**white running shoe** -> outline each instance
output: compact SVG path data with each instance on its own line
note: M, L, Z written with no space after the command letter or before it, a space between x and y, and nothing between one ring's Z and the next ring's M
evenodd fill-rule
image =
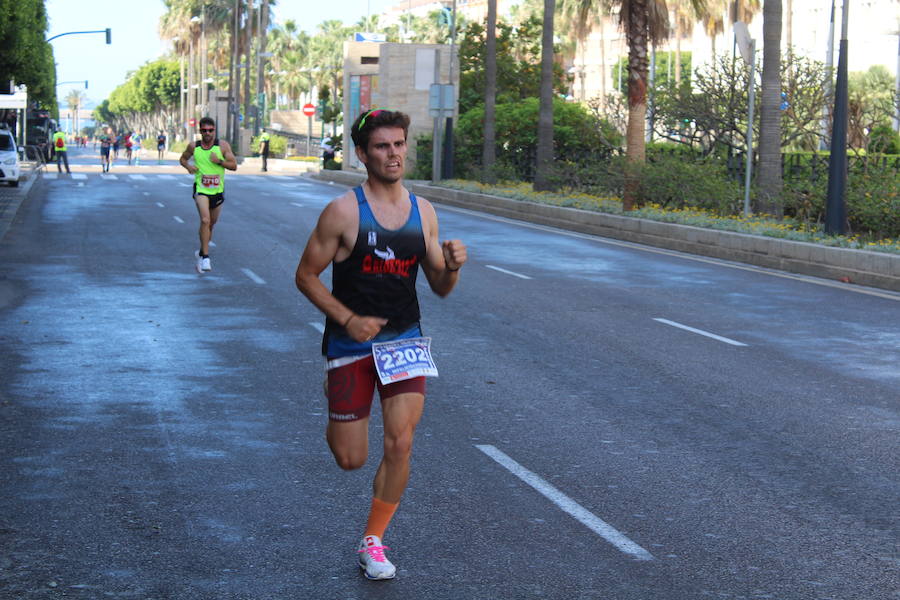
M211 262L209 257L203 257L202 260L201 269L205 272L211 271Z
M372 535L367 535L361 540L358 552L359 556L358 562L366 577L371 580L383 580L395 578L396 568L384 555L384 550L389 549L388 547L383 545L379 537Z
M200 256L199 250L195 250L196 264L196 269L198 273L202 273L203 269L203 260Z

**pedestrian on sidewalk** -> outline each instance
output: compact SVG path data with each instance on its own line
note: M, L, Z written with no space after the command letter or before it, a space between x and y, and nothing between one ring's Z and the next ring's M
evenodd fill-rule
M58 168L58 172L62 173L62 163L65 162L65 169L67 174L71 173L68 161L67 154L66 136L58 127L52 137L52 142Z
M259 144L260 154L262 158L262 172L267 172L267 163L269 154L270 142L270 137L267 132L263 131L260 136Z
M397 570L385 555L384 534L397 509L409 477L414 432L424 410L425 380L420 371L387 378L380 377L374 355L385 341L405 352L422 352L421 359L430 362L430 347L422 336L416 280L420 264L432 291L443 298L456 286L461 266L467 261L466 247L459 239L439 242L437 217L431 202L417 197L403 186L410 118L402 112L378 109L360 114L350 129L357 156L367 169L367 181L332 201L324 208L302 254L295 276L296 286L326 317L323 345L327 371L326 392L329 408L326 438L338 466L346 471L363 467L368 455L368 425L375 388L380 392L383 422L383 455L375 476L367 523L355 557L368 579L392 579ZM332 268L332 292L327 289L318 277L330 264Z

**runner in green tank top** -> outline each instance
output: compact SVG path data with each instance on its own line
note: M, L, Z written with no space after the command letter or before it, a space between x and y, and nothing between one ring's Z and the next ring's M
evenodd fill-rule
M199 144L192 142L188 144L180 159L180 163L195 179L193 194L200 218L199 236L200 240L200 249L195 254L198 272L210 271L209 244L212 237L212 230L218 219L224 200L224 169L236 171L237 167L236 159L228 142L217 139L215 121L209 117L203 117L200 121L201 140Z

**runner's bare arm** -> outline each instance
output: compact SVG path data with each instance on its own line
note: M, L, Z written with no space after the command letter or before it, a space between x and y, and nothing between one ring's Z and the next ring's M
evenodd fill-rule
M223 154L224 160L218 162L218 158L213 154L210 155L210 159L217 164L218 164L229 170L236 171L237 167L236 157L234 155L231 147L229 143L223 140L220 140L219 145Z
M426 246L426 256L422 266L432 291L440 297L445 297L450 293L457 283L460 269L467 259L467 250L465 244L459 239L439 241L437 216L431 203L424 199L418 197Z
M189 142L181 156L179 160L180 164L192 175L196 173L197 169L195 165L189 163L189 160L193 157L194 147L195 147L193 142Z
M323 211L315 228L311 234L300 260L295 276L296 286L310 301L316 307L335 322L344 325L351 337L361 342L374 337L387 322L384 318L357 315L331 294L318 277L335 258L343 259L349 251L347 242L344 238L349 226L356 217L356 198L349 197L352 203L347 201L346 195L330 203Z

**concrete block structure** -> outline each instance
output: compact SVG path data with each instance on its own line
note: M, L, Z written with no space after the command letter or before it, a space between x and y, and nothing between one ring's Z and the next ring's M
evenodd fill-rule
M416 138L424 134L432 134L435 120L429 113L429 90L432 83L450 83L451 69L451 45L365 42L346 42L344 56L344 87L343 170L365 170L356 156L350 134L350 127L360 113L376 108L387 108L410 114L411 122L408 138L410 148L407 173L416 166ZM458 59L454 52L452 75L458 100ZM453 119L458 118L455 101Z

